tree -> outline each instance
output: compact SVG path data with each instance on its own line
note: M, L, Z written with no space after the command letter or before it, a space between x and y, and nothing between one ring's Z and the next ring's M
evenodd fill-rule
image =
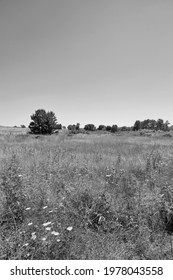
M76 130L80 130L80 123L77 123L75 127L76 127Z
M61 130L62 128L62 124L57 124L56 127L56 129Z
M106 126L104 125L99 125L97 129L98 130L105 130L106 128Z
M112 128L109 124L107 127L106 125L106 131L111 131L111 127Z
M88 131L95 131L96 129L95 125L93 124L88 124L84 126L84 129Z
M118 131L118 126L116 125L112 125L111 130L112 133L114 133Z
M169 125L170 125L169 121L167 120L166 119L164 126L164 131L170 131Z
M32 120L29 125L29 127L31 131L31 133L38 134L50 134L52 133L54 129L56 129L57 124L57 120L54 112L51 111L47 112L43 109L37 109L33 115L31 115L31 120Z
M156 129L159 130L164 130L164 123L163 119L158 119L156 125Z
M72 125L68 125L67 129L68 127L68 131L69 130L73 131L76 130L76 125L74 124Z
M138 120L137 120L134 125L133 127L133 131L137 131L136 130L138 131L141 127L141 122Z
M130 128L126 126L123 126L118 129L121 131L130 131Z

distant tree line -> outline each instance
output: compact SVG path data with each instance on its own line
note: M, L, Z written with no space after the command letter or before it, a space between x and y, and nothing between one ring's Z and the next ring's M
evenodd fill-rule
M87 131L105 131L113 133L120 131L136 131L144 129L155 130L169 131L170 130L169 123L170 125L169 121L165 121L164 123L163 119L158 119L157 121L152 119L147 119L143 121L141 121L137 120L134 125L135 126L128 127L130 126L123 126L119 127L115 124L111 126L112 125L107 125L107 126L102 124L97 127L93 124L87 124L84 126L84 130ZM69 125L67 128L72 131L75 132L80 131L80 129L79 124L75 125L74 123L73 125Z
M66 128L69 128L67 129L73 132L77 131L81 132L82 130L89 131L108 131L113 133L118 131L118 126L116 125L109 126L111 125L106 126L104 125L100 125L96 128L97 127L93 124L86 124L83 129L80 129L80 124L78 123L75 125L76 124L70 125Z
M155 130L169 131L170 129L169 125L169 121L165 121L165 123L163 119L158 119L157 121L152 119L147 119L143 121L137 120L136 120L133 126L129 127L125 126L119 127L115 124L111 125L105 125L101 124L97 127L93 124L87 124L83 127L85 128L80 128L80 123L68 125L67 129L72 133L88 132L91 131L91 132L96 131L104 131L114 133L121 131L136 131L144 129ZM39 109L35 111L35 113L31 115L31 120L32 120L29 125L29 126L31 133L36 134L49 134L56 133L61 129L67 127L65 127L60 124L58 124L57 119L54 112L50 111L47 112L43 109ZM22 125L20 126L23 128L26 126Z
M133 127L133 131L137 131L142 129L157 130L168 131L170 130L169 125L170 124L169 121L165 121L165 123L163 119L158 119L157 121L152 119L147 119L143 121L136 120L136 121Z

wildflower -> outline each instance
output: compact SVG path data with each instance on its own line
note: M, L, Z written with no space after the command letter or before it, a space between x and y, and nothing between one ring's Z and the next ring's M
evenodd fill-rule
M41 209L45 209L49 206L45 206Z
M42 241L46 241L46 237L44 237L43 236Z
M51 224L51 222L46 222L48 223L43 223L44 228L45 227Z
M27 226L31 226L33 223L31 222L27 224L29 225Z
M59 232L53 231L50 233L56 236L60 235L59 234Z
M106 177L111 177L111 174L107 174L109 175L106 175Z
M71 226L70 226L66 228L68 229L66 230L70 231L74 228Z
M22 246L28 246L29 244L30 243L26 243Z
M105 221L105 217L101 216L100 215L98 222L98 224L100 224Z
M21 173L20 175L19 173L18 177L22 177Z
M51 227L46 227L45 229L49 231L51 230Z
M29 207L25 209L27 211L31 209L31 207Z
M49 213L52 213L53 211L54 210L50 210Z
M58 242L60 242L60 239L55 240Z
M34 240L36 239L36 232L34 232L30 235L32 235L31 239Z

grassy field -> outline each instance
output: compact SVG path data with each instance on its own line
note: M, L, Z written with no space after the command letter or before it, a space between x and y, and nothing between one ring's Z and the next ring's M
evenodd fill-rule
M77 259L81 260L106 259L173 259L172 239L169 233L171 226L173 199L173 138L170 133L150 133L130 132L114 134L79 134L68 136L67 132L63 131L57 135L35 137L27 134L25 129L12 130L0 128L0 259Z

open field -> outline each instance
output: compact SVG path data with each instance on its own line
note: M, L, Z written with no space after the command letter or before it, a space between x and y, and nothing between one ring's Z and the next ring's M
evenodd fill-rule
M14 134L12 135L16 134L14 135L19 134L25 134L27 133L29 129L27 128L16 127L0 126L0 135L10 135Z
M170 232L173 228L171 221L172 217L173 195L173 137L167 133L153 134L148 137L146 132L142 135L138 132L107 134L77 134L69 137L65 130L57 135L35 137L24 133L14 133L7 130L3 133L0 128L0 259L128 259L173 259L173 252Z

